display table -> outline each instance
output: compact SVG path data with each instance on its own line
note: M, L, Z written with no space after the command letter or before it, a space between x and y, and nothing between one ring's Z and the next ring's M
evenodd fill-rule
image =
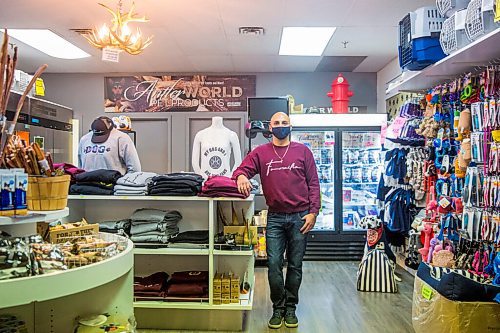
M222 211L228 220L231 220L232 206L241 219L244 214L246 219L251 221L254 211L253 195L247 199L191 197L141 196L93 196L69 195L70 221L80 220L83 216L90 223L129 218L137 208L151 208L167 210L178 210L184 218L178 224L180 232L192 230L209 230L209 243L205 247L191 248L134 248L134 268L136 276L145 276L162 270L172 275L173 271L196 270L204 270L209 272L209 298L205 301L135 301L133 304L138 327L144 329L172 329L241 331L243 322L244 312L252 309L254 293L254 250L239 251L219 250L214 245L214 235L221 230L217 215L218 210ZM242 278L246 275L251 288L249 294L240 296L240 303L226 304L214 304L213 289L213 278L216 272L231 272L237 274ZM230 316L226 311L231 311Z
M77 317L93 314L108 313L113 314L120 313L130 317L133 313L132 301L133 291L133 245L131 241L117 235L106 235L127 244L125 249L117 255L97 263L64 271L29 277L0 281L0 314L8 314L15 315L27 322L29 332L70 332Z

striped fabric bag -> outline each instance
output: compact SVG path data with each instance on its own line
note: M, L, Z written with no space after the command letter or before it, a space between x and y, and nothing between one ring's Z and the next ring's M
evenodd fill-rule
M357 276L357 291L374 292L395 293L398 291L394 272L395 268L394 263L390 261L384 250L379 248L375 248L367 253L360 264Z

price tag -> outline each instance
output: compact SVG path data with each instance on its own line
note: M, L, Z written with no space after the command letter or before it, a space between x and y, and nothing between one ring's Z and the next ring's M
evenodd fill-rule
M388 126L387 122L383 122L383 124L381 126L381 144L382 146L385 142L387 136L387 132Z
M433 293L432 289L428 286L427 285L423 285L422 288L422 295L425 299L430 300L432 299Z
M446 197L443 197L439 202L440 206L443 208L447 208L451 203Z
M393 122L392 124L388 126L387 133L387 138L395 139L399 137L406 121L406 118L401 117L397 117Z
M442 189L442 195L448 196L449 194L449 188L448 183L444 183Z
M39 96L45 96L45 87L44 82L42 78L37 78L35 84L35 94Z
M106 61L118 63L119 61L120 50L113 48L105 47L107 48L103 48L102 53L102 61Z

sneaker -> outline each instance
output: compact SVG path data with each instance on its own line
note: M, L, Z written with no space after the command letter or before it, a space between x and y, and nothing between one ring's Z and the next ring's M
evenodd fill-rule
M295 313L295 310L287 310L284 318L285 326L289 328L294 328L298 327L298 319Z
M278 309L273 311L273 314L268 323L269 328L276 329L278 329L282 327L283 319L283 311Z

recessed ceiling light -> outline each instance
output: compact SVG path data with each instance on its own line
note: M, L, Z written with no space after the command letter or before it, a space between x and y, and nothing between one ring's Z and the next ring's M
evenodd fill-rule
M48 29L8 29L7 31L8 35L52 57L64 59L78 59L92 56Z
M337 27L283 27L279 55L310 56L321 56L323 52L335 31Z

